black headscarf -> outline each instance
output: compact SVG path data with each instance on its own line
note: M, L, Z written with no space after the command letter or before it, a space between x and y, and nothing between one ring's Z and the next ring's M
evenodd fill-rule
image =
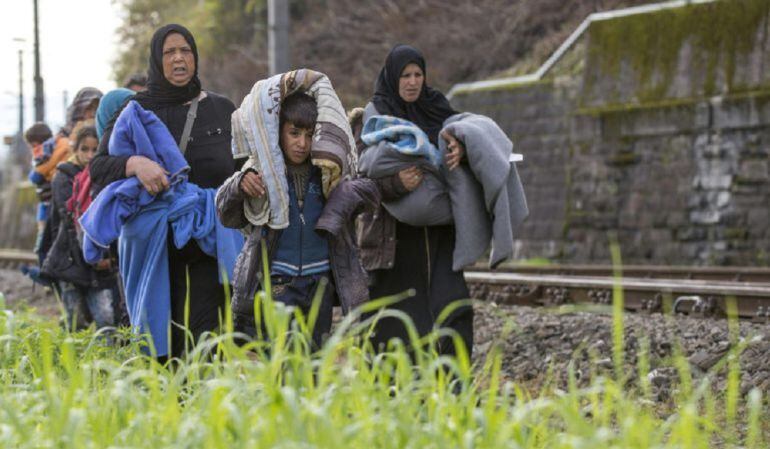
M154 110L161 107L187 103L199 95L201 90L201 83L198 77L198 55L196 43L190 31L183 26L176 24L168 24L155 31L151 41L147 84L146 90L139 93L133 98L146 109ZM163 71L163 45L166 38L172 31L181 34L190 46L194 55L195 69L192 79L187 85L179 87L172 84L165 78Z
M438 135L446 118L457 113L450 105L446 97L440 92L428 86L425 60L422 54L416 49L408 45L397 45L389 53L375 85L375 91L372 101L379 113L398 117L411 121L421 128L428 136L432 143L437 144L438 140ZM417 100L410 103L405 102L399 95L399 82L401 74L406 66L411 63L415 63L423 70L424 80L421 92Z

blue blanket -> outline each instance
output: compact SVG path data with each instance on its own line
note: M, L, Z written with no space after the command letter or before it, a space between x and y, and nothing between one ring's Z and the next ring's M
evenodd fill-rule
M408 155L425 157L436 169L443 163L441 153L429 140L428 136L418 126L407 120L385 115L377 115L369 118L364 125L361 134L361 140L368 146L375 145L383 141L403 154Z
M111 155L142 155L157 162L170 173L170 188L161 195L151 196L135 176L114 182L100 192L80 221L86 237L84 241L84 254L87 261L94 263L102 258L110 244L119 238L120 269L124 284L129 315L134 332L149 333L158 356L168 354L168 332L170 321L170 293L167 246L169 223L173 233L173 243L179 249L194 238L203 252L218 259L220 268L232 280L235 259L243 246L243 238L238 231L223 227L216 215L214 199L216 189L203 189L187 181L188 165L167 128L153 113L145 110L132 100L116 121L108 148Z
M439 150L430 142L427 135L418 127L409 121L389 116L371 115L366 121L361 135L362 141L370 147L360 156L358 168L361 174L370 179L375 179L393 175L409 167L419 167L425 176L417 189L396 199L383 200L382 204L389 214L404 223L414 226L432 226L452 224L452 214L450 201L441 171L443 167Z

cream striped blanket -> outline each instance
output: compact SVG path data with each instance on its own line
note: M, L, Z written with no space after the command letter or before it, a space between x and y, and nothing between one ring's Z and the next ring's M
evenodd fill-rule
M266 201L249 198L244 203L244 213L249 222L255 225L267 225L277 230L288 227L289 198L285 164L279 144L279 122L280 106L283 99L296 92L303 92L313 97L317 102L318 116L311 149L311 162L322 170L323 193L326 198L341 180L353 178L357 170L357 156L354 138L347 119L346 113L328 77L322 73L307 69L299 69L258 81L232 116L232 151L235 158L249 157L242 170L253 168L262 174L268 193Z

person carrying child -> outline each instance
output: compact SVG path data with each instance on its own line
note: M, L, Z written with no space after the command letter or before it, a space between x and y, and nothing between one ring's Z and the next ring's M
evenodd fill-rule
M233 282L234 291L232 305L235 330L256 338L266 327L255 320L255 294L263 287L262 246L267 250L273 300L298 309L307 317L318 288L325 285L312 337L314 347L318 349L331 328L333 306L338 298L344 313L368 300L366 274L359 260L354 241L353 219L362 208L374 208L379 202L379 193L373 181L352 179L355 169L355 146L345 112L325 75L304 68L260 81L233 116L233 149L236 155L246 154L250 157L243 169L227 180L217 193L217 210L224 226L241 229L246 235L246 243L236 263Z
M48 210L50 205L51 189L50 180L39 174L33 169L30 173L29 178L32 183L36 186L36 191L38 199L38 204L36 213L37 227L37 234L35 246L36 254L40 249L44 228L48 215ZM33 165L37 166L45 160L44 143L53 137L51 129L44 123L38 122L33 125L25 131L24 138L31 152Z

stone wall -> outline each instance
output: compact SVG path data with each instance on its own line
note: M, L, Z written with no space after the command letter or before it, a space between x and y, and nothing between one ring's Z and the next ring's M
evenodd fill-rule
M610 241L618 239L624 263L722 265L767 265L770 261L770 86L770 40L768 30L770 1L731 0L604 21L591 26L569 60L569 67L558 67L542 81L485 89L460 91L452 100L456 108L492 116L511 137L524 159L519 168L532 212L520 235L518 259L546 258L552 261L610 263ZM719 43L705 41L700 27L690 34L678 29L675 36L666 36L666 23L696 23L720 23L719 37L730 33L730 27L740 28L733 39ZM727 4L739 10L729 19L717 20ZM645 51L643 70L636 59L638 51ZM663 51L659 47L666 41L679 47ZM624 41L607 43L608 37Z

